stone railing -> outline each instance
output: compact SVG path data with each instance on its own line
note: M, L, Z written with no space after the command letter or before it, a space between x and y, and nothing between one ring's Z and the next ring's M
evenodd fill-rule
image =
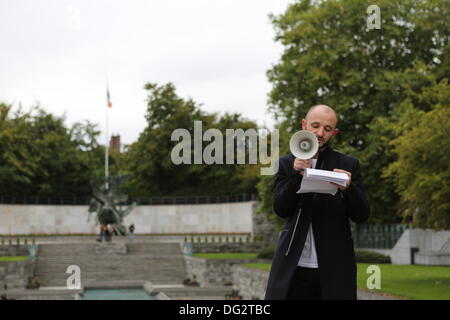
M248 253L259 252L263 247L263 243L259 242L250 242L238 243L227 242L223 243L192 243L192 253L220 253L224 252L231 253Z
M205 259L187 256L185 256L187 271L188 276L192 279L194 278L201 286L222 285L229 285L233 284L234 272L232 266L245 263L260 263L267 262L267 260L255 259Z
M250 232L246 232L228 233L222 232L220 233L198 233L194 234L184 235L184 243L201 244L205 245L212 244L226 244L230 243L231 244L234 242L235 246L245 243L252 243L252 237Z
M29 254L28 246L22 245L14 245L2 244L4 245L0 245L0 256L28 256Z

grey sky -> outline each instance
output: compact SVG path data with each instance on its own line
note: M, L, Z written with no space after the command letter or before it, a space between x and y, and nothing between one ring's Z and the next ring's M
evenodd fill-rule
M271 87L266 78L266 72L279 58L282 48L280 44L273 41L274 31L268 17L269 13L281 14L293 0L196 0L186 1L148 0L116 1L94 0L87 1L45 0L0 0L0 101L17 104L21 102L27 110L36 100L48 111L58 115L66 114L68 126L85 118L98 124L103 132L105 127L106 83L108 79L113 107L109 113L109 132L120 134L124 143L134 142L145 126L146 96L143 85L148 82L166 83L173 82L180 96L193 98L196 102L204 104L202 109L211 112L240 112L243 116L269 126L273 126L273 119L267 112L267 95Z

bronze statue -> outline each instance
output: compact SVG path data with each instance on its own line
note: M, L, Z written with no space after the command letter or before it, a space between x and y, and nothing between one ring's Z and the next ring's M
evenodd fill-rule
M126 228L123 224L123 219L134 209L137 204L134 202L130 205L126 204L128 200L128 196L122 192L122 184L131 177L129 175L124 175L120 176L109 176L98 188L91 180L91 187L93 191L93 197L90 202L88 221L89 222L92 212L96 212L96 225L100 224L100 238L96 241L111 241L112 234L122 235L126 235Z

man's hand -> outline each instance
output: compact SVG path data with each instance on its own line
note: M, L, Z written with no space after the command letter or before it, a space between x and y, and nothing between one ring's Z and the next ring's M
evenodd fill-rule
M349 178L349 180L346 185L345 187L337 184L335 183L329 182L339 187L339 189L343 191L347 189L350 186L351 182L351 173L347 171L339 169L335 169L332 171L337 172L339 172L347 174Z
M298 158L295 158L293 166L293 168L295 171L299 171L299 172L302 176L304 172L304 169L309 168L311 168L312 163L311 159L307 160L303 160Z

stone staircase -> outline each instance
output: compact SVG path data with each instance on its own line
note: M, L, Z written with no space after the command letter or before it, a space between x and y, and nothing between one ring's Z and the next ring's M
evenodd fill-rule
M68 243L64 244L40 244L34 273L40 282L42 287L65 287L67 279L71 274L66 273L67 267L71 265L77 265L81 271L81 285L85 286L91 283L113 281L147 280L155 284L181 284L187 275L184 257L179 243L126 243L128 254L100 255L96 254L96 243Z
M187 287L189 286L181 287L171 287L165 286L161 287L157 286L153 286L156 291L161 291L171 299L176 300L224 300L226 295L230 293L234 288L231 286L217 286L195 287Z

